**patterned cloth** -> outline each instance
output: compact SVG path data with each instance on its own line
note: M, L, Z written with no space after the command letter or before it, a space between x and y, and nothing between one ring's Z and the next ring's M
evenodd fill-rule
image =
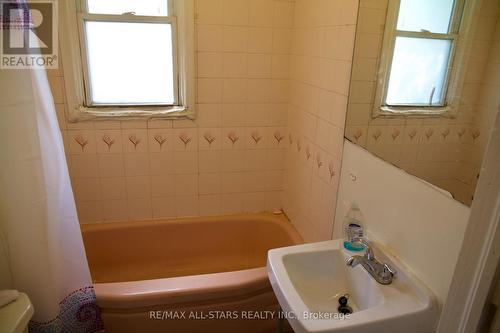
M50 321L42 323L31 321L29 325L29 333L87 333L104 332L104 326L100 314L100 310L96 302L95 292L93 287L86 287L73 292L60 302L60 311L59 316Z

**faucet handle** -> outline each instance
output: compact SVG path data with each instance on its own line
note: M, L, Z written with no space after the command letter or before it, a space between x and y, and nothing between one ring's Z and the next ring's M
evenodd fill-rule
M374 255L373 250L368 240L364 237L355 237L353 240L353 242L357 242L363 244L365 247L365 252L364 257L369 260L373 260L374 259Z
M392 278L395 274L396 276L397 271L388 264L386 263L384 263L383 266L382 277L387 278Z

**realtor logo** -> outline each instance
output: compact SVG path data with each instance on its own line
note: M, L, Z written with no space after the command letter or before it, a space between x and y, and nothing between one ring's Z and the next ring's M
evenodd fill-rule
M57 8L57 4L56 0L0 0L1 10L1 28L0 68L5 69L22 69L39 68L54 69L58 68Z

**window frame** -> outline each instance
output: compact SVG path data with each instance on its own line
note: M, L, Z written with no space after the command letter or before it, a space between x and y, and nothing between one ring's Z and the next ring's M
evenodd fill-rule
M67 108L66 112L69 121L74 122L99 119L162 118L169 119L186 118L195 119L195 100L196 92L194 38L194 0L168 0L169 16L149 16L125 14L121 15L88 13L85 0L69 0L60 2L62 16L60 22L61 51L63 58L63 67L65 82ZM88 72L84 26L86 20L92 21L169 23L172 29L174 81L174 95L175 103L171 105L155 105L123 104L117 105L95 104L91 103L89 72Z
M456 117L463 83L465 57L466 53L465 42L468 32L470 6L466 0L455 0L450 23L449 33L434 33L427 31L418 32L397 30L397 23L399 14L400 0L389 0L381 52L380 51L379 63L375 94L375 101L372 113L373 118L383 117L416 116L426 117L433 116L452 118ZM443 88L444 94L443 105L437 105L427 106L422 104L414 105L389 105L385 103L387 96L396 39L398 37L406 37L445 40L452 40L448 64L448 68Z

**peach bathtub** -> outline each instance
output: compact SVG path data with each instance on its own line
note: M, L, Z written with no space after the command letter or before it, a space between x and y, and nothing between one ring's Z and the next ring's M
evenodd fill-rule
M301 239L284 215L260 214L233 216L189 218L183 219L91 224L82 225L83 238L98 301L108 333L189 332L246 332L251 333L275 331L278 305L269 283L265 267L268 249L301 243Z

